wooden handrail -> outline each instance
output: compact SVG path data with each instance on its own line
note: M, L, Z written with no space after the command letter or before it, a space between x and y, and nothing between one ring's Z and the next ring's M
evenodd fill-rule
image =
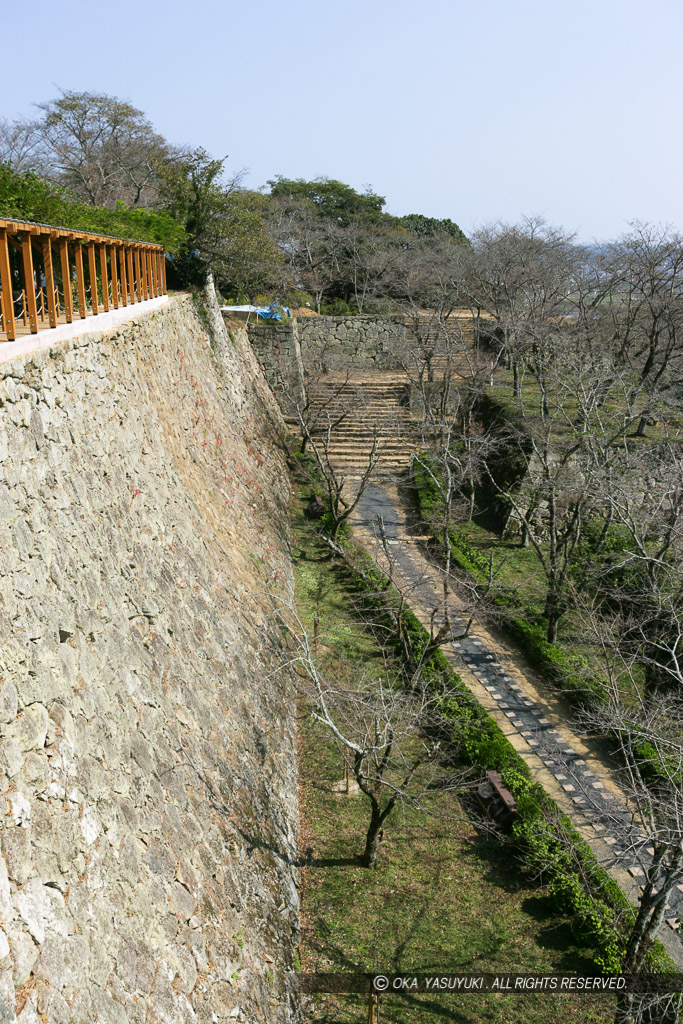
M127 306L166 293L164 246L158 244L138 241L21 220L0 218L0 342L16 340L18 323L24 332L31 334L98 313L101 305L105 310ZM63 313L59 298L59 289L63 296ZM90 296L89 309L86 305L87 292ZM49 318L45 324L45 307Z

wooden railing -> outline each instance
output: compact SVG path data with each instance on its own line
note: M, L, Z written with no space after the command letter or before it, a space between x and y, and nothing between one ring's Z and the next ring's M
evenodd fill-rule
M30 334L62 324L166 294L164 246L22 221L0 219L0 342L15 340L18 335Z

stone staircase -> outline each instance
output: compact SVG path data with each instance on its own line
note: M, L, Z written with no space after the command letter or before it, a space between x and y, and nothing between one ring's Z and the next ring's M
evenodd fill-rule
M312 434L317 444L321 444L329 432L328 452L330 460L334 467L349 477L360 476L367 468L369 455L377 439L380 456L374 475L388 477L402 472L410 466L410 455L418 440L416 424L408 409L408 382L405 375L394 373L377 373L370 375L355 375L347 378L340 375L331 375L316 382L310 391L312 416Z

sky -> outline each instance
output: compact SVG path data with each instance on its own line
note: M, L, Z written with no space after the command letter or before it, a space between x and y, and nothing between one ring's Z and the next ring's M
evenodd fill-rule
M228 170L246 170L244 184L257 189L275 176L337 178L361 190L367 185L387 199L386 212L452 218L467 232L498 220L511 223L536 215L576 233L580 241L600 241L619 236L636 219L683 229L682 148L683 77L680 68L683 2L675 0L346 0L343 4L306 0L223 0L119 0L113 5L80 0L32 0L29 6L0 0L0 36L5 42L0 70L0 115L12 119L36 116L34 103L53 99L61 89L107 93L134 103L172 143L202 146L214 156L229 155ZM31 38L42 41L27 66L26 45Z

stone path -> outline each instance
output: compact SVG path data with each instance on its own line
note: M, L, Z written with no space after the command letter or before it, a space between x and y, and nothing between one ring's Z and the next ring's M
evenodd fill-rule
M632 897L646 871L652 849L643 841L622 842L612 834L628 830L631 818L626 800L613 783L609 763L587 753L586 745L562 720L559 703L545 692L541 698L531 676L509 662L492 637L478 625L466 639L453 643L451 653L464 680L496 720L532 769L535 778L543 784L591 845L600 862ZM356 511L354 524L361 540L380 562L384 556L376 540L377 515L381 515L396 570L412 589L411 606L424 622L440 603L437 572L428 564L417 538L413 536L395 485L374 483L367 488ZM670 901L659 936L676 962L683 967L683 947L679 938L677 918L683 917L683 885L678 885Z

